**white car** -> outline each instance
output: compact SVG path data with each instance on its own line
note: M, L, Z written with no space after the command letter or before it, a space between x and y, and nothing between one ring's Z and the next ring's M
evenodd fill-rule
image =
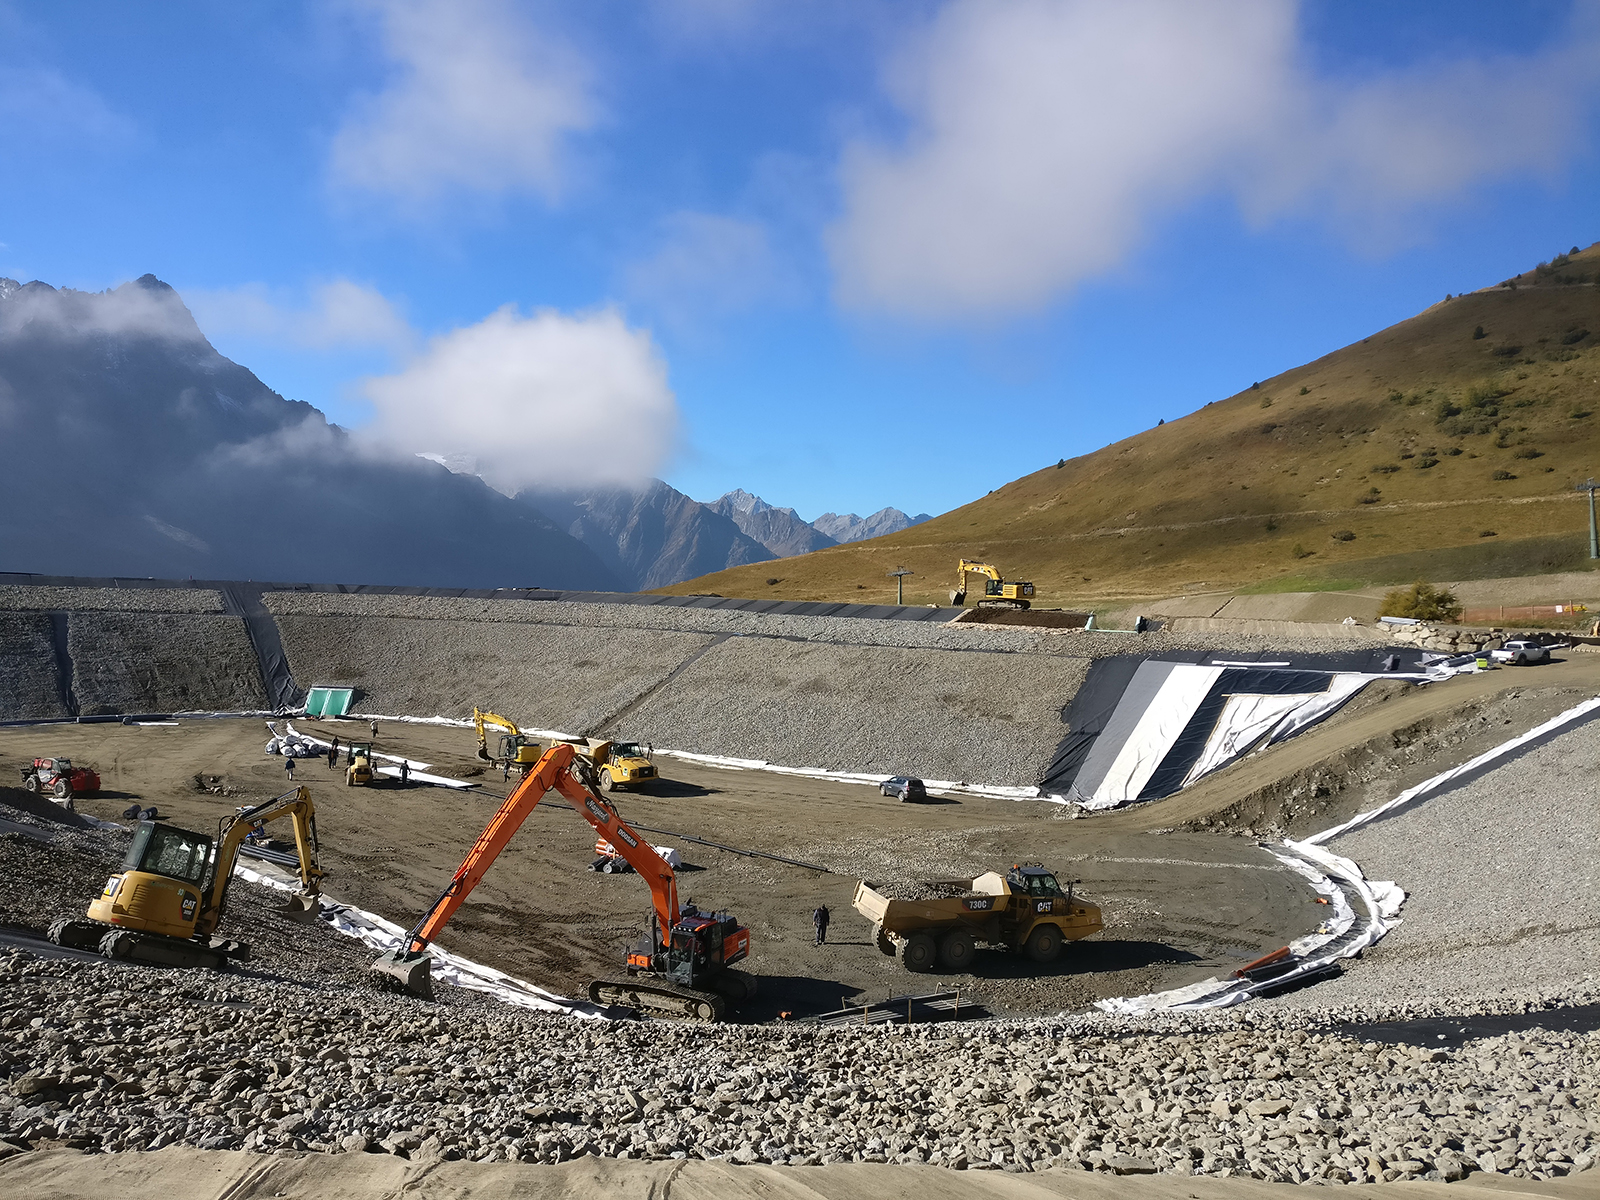
M1550 662L1549 649L1543 644L1527 639L1513 639L1506 642L1502 648L1489 651L1489 656L1493 662L1520 665L1528 665Z

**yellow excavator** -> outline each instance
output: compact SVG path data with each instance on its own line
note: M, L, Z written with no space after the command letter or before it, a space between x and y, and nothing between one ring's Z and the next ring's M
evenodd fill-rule
M499 766L516 767L525 776L540 759L542 746L540 742L525 735L514 722L504 716L475 708L473 715L478 739L477 758ZM507 731L499 736L496 754L489 753L486 726L495 726Z
M226 911L228 893L240 845L267 822L286 816L292 820L299 863L300 887L282 912L293 919L309 922L316 918L323 874L318 864L314 806L308 789L302 787L220 819L216 837L152 821L140 821L120 872L109 879L101 895L89 905L86 919L63 917L53 922L46 935L55 945L97 950L107 958L173 966L222 968L229 961L248 961L249 945L214 936Z
M1033 582L1004 581L995 565L960 559L958 563L958 586L950 592L951 605L964 606L967 595L967 576L969 572L985 576L987 580L982 598L977 601L978 607L1029 609L1034 592Z

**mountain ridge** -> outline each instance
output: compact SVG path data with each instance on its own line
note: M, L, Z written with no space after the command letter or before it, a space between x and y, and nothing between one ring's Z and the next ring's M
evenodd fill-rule
M542 585L615 590L620 583L587 548L478 480L418 459L390 460L370 456L310 404L285 398L214 349L175 290L149 274L99 294L0 280L0 433L31 452L14 455L0 481L0 560L8 569L44 574L232 578L454 586Z
M884 572L904 565L908 603L945 603L960 557L995 563L1006 577L1035 581L1039 607L1077 607L1198 590L1319 588L1522 574L1587 567L1587 509L1572 485L1600 471L1600 244L1560 255L1502 283L1442 301L1403 321L1180 417L1085 454L1063 457L962 507L886 537L841 545L787 563L776 586L749 570L721 572L667 590L797 599L882 601L895 593Z

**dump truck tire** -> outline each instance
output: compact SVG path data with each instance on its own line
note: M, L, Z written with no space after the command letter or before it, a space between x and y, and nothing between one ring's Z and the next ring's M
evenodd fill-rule
M939 963L947 970L962 972L969 968L975 955L975 945L973 937L967 930L958 928L951 931L944 936L939 947Z
M609 769L602 769L599 774L599 778L601 789L607 792L612 792L616 790L616 784Z
M907 970L917 973L926 973L933 970L938 958L937 945L932 935L926 932L918 932L909 937L902 951L902 961Z
M1037 927L1030 935L1026 944L1026 952L1029 958L1036 963L1045 964L1051 963L1059 956L1063 942L1062 934L1058 927L1052 924L1044 924Z
M896 952L896 947L894 942L884 930L881 923L875 923L873 927L873 940L880 952L886 956L893 957Z

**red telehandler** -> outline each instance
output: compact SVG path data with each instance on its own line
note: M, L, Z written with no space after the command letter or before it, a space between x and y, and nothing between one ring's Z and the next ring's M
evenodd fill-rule
M596 791L590 765L567 743L551 746L503 802L443 892L407 935L404 945L374 962L373 969L398 980L413 994L431 998L431 958L428 949L531 812L552 788L560 793L651 887L653 908L649 930L626 956L627 979L593 981L588 992L594 1003L635 1009L643 1015L714 1021L725 1019L728 1001L738 1002L755 996L755 978L728 968L749 955L750 930L726 913L704 914L692 905L680 909L674 871Z

